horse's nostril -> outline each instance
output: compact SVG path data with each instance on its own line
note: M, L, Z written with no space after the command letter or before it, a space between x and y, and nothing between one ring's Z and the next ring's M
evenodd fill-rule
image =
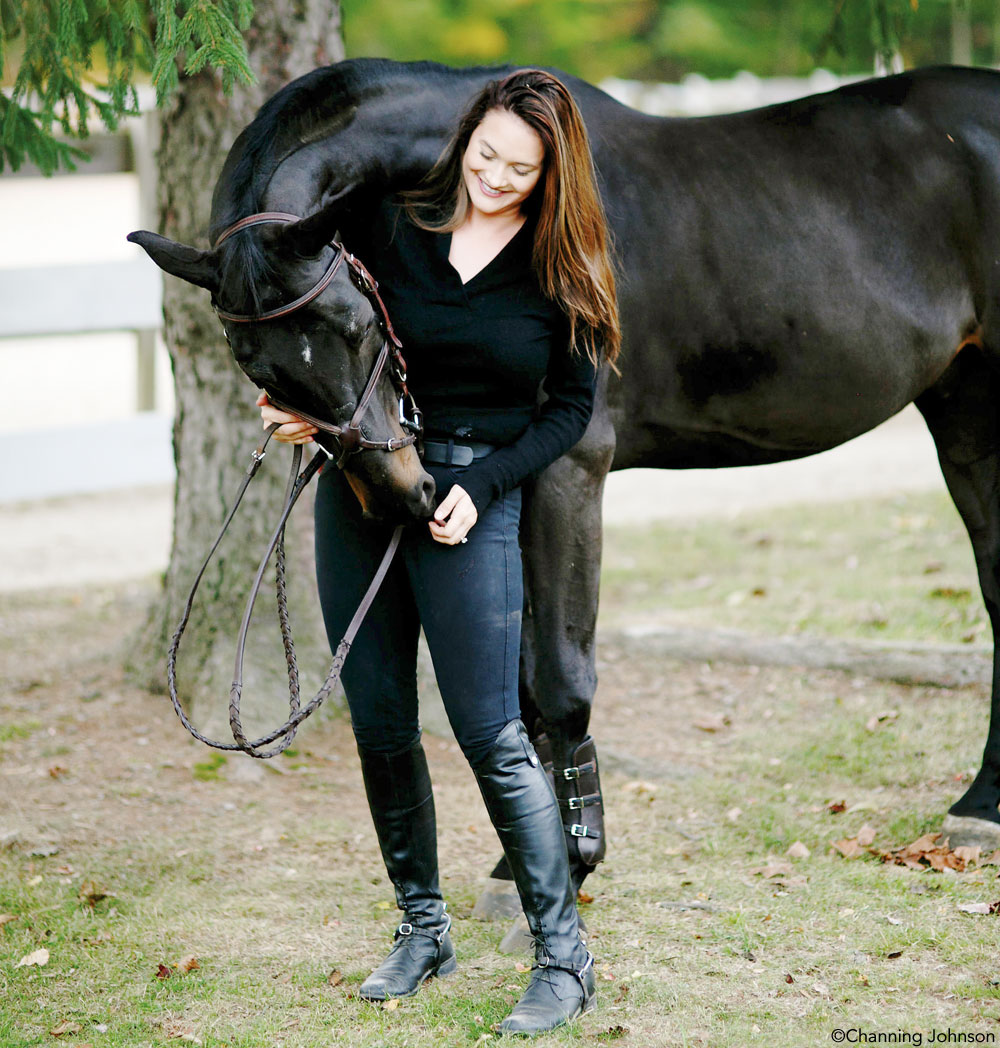
M415 488L412 503L413 512L420 520L431 516L436 488L433 478L425 474L423 481Z

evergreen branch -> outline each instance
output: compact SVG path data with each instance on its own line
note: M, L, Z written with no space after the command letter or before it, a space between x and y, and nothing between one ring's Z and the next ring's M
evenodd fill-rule
M211 66L220 70L223 88L228 92L237 81L252 82L253 78L243 38L253 12L253 0L29 0L0 0L0 74L10 41L20 39L23 50L12 88L2 103L0 170L5 162L15 169L27 158L49 174L59 166L74 167L74 160L84 156L81 150L55 138L57 129L76 139L88 136L88 120L94 113L109 130L115 130L121 118L139 111L135 84L137 69L150 69L159 104L163 104L178 85L178 70L182 65L189 76ZM108 73L104 82L98 84L94 72L94 58L102 52ZM151 40L147 25L155 22L155 40Z

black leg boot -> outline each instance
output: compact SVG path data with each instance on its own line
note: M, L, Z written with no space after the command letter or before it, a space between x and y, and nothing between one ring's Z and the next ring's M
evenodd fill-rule
M359 750L366 791L384 862L404 919L396 931L392 948L386 960L363 982L358 995L372 1002L413 995L428 977L447 975L457 969L455 955L448 932L451 923L439 888L434 800L425 756L419 738L408 749L391 755Z
M510 722L503 728L487 758L473 769L486 805L501 842L535 942L536 961L528 988L514 1010L500 1025L501 1032L532 1035L554 1029L593 1007L595 1000L593 958L581 941L573 887L571 882L562 822L552 790L520 720Z
M553 763L554 790L562 813L575 888L579 889L586 875L605 857L606 847L602 797L595 744L593 738L589 735L563 758Z

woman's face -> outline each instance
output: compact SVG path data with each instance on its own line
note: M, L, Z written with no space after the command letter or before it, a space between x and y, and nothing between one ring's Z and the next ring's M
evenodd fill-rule
M485 215L516 214L537 184L543 171L544 149L539 135L519 117L504 109L495 109L488 112L472 134L463 157L463 177L473 208Z

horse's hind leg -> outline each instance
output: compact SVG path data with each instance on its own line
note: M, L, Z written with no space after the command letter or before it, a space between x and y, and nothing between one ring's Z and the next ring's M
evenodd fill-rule
M614 449L610 425L605 435L597 418L580 445L546 471L533 486L523 527L523 555L527 597L524 621L521 676L522 715L543 726L551 754L555 790L566 829L571 871L577 888L605 854L603 811L595 742L587 733L596 685L595 640L602 539L602 499L604 483Z
M989 728L981 768L966 793L950 808L944 827L952 846L977 844L990 849L1000 846L1000 657L997 642L1000 631L1000 372L977 345L967 343L938 382L915 401L934 438L946 483L972 542L979 579L994 638L993 682Z

